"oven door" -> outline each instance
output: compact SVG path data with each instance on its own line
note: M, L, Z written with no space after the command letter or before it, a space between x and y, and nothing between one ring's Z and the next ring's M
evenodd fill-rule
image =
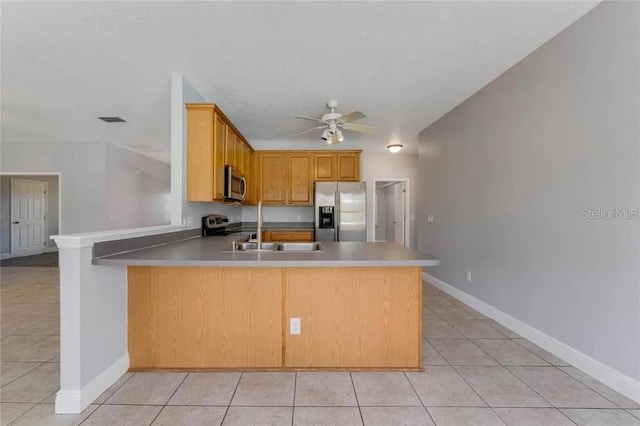
M225 166L225 198L229 200L242 201L245 199L246 194L247 190L246 178L236 171L230 166Z

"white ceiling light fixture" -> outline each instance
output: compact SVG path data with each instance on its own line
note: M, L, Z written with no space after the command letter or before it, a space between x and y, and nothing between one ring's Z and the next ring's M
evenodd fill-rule
M398 153L403 147L403 145L401 144L390 144L392 145L388 145L387 148L391 153Z

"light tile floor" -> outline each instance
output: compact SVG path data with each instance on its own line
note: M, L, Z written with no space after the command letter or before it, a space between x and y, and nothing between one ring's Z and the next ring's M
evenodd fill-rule
M297 373L127 373L80 415L55 416L53 403L59 383L59 281L57 268L5 267L0 270L0 350L0 417L2 425L245 425L258 424L281 425L465 425L640 425L640 406L552 355L430 285L424 288L424 372L352 373L301 372Z

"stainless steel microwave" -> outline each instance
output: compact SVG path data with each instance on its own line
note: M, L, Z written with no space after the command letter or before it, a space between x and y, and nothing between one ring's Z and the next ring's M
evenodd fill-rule
M238 171L232 167L227 165L225 168L225 200L243 201L245 199L247 190L247 186L245 177Z

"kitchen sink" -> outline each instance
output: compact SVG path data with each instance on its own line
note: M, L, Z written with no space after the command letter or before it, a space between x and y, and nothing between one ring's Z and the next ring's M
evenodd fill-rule
M243 242L239 243L236 243L234 251L233 246L225 251L249 252L264 251L273 251L277 243L267 242L263 242L260 248L258 248L258 242Z
M280 252L311 252L322 251L323 249L321 244L317 242L288 243L268 242L263 242L259 249L257 242L241 242L235 244L235 251L232 245L229 249L223 250L229 252L259 252L263 251Z
M277 243L274 249L275 251L288 252L310 252L321 251L323 250L322 245L318 242L301 242L297 243Z

